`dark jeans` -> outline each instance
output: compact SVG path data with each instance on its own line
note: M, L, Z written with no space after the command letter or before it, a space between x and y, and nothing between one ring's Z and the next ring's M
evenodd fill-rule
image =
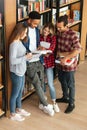
M61 84L62 89L63 93L63 97L65 98L69 98L69 103L72 103L70 104L74 103L75 97L75 81L74 77L75 71L66 72L61 70L58 70L58 78Z
M33 85L36 91L36 92L38 95L41 102L44 106L47 106L48 104L45 98L43 89L44 87L44 68L40 61L36 61L38 62L32 62L27 64L27 75L31 81L31 82Z

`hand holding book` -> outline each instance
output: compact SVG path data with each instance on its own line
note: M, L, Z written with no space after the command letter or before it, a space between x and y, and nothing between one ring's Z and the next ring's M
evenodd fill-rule
M65 65L69 66L72 65L72 64L75 60L76 58L75 57L70 59L67 59L63 56L59 57L55 60L55 63L62 64L60 65Z

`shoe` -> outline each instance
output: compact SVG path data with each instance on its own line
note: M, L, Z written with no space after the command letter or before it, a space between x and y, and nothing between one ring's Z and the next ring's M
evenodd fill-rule
M18 121L24 121L26 119L18 114L14 114L16 115L11 115L10 118L11 120Z
M16 111L16 113L22 116L30 116L32 114L28 112L23 109L18 109L20 110Z
M75 104L69 104L66 110L65 109L65 113L69 113L72 112L75 107Z
M54 103L53 106L53 108L55 112L59 112L60 110L57 103Z
M44 106L43 110L44 112L49 114L50 116L54 116L54 114L53 105L49 104L46 106Z
M69 103L69 99L67 98L66 100L63 96L62 98L56 99L56 103L57 102Z

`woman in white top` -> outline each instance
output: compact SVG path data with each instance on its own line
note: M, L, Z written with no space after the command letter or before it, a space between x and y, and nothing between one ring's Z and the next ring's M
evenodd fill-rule
M23 121L25 118L21 116L29 116L30 114L30 113L21 108L21 102L22 94L24 86L25 79L26 65L26 61L32 57L31 53L26 54L26 49L23 45L21 41L22 40L27 36L27 27L25 27L22 23L18 23L13 30L13 31L10 37L10 41L8 42L10 42L9 55L9 65L11 78L12 84L12 88L10 100L10 119L19 121Z

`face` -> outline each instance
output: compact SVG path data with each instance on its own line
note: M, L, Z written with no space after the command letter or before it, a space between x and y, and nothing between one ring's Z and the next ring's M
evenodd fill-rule
M27 28L23 33L21 37L22 41L27 35Z
M35 28L39 25L40 21L39 19L35 19L35 20L30 19L29 18L28 23L31 28Z
M45 27L43 30L43 34L44 36L48 36L50 33L50 31L48 27Z
M57 23L57 30L60 32L64 32L66 30L66 26L64 26L64 22L59 22L61 23Z

